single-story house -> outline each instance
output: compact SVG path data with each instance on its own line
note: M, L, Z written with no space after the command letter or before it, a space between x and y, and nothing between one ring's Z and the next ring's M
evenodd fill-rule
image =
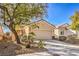
M35 36L35 39L53 39L53 38L59 38L59 36L66 36L67 37L68 35L73 35L73 34L76 34L77 33L69 28L69 25L66 23L66 24L62 24L62 25L60 25L57 27L55 25L51 24L45 20L39 20L31 23L30 25L32 24L35 24L40 27L39 28L31 29L29 28L29 26L21 26L20 28L19 26L16 26L16 31L18 33L18 35L24 34L24 33L28 35L29 32L34 32L36 36ZM3 34L2 26L0 26L0 34L1 34L0 36L0 39L2 36L1 36ZM12 35L12 40L14 41L15 40L15 37L13 33L11 34ZM29 30L30 29L30 30ZM2 34L1 33L2 33Z
M35 39L53 39L51 38L55 36L54 33L55 25L51 24L45 20L38 20L38 21L31 23L33 24L37 24L35 25L39 26L39 28L31 29L30 31L35 33L36 37L35 35ZM26 33L29 32L29 29L27 25L25 28L26 29Z
M36 36L35 35L35 39L48 39L59 38L59 36L65 36L66 37L70 35L76 34L76 32L75 31L70 29L69 26L70 25L66 23L61 25L60 24L57 28L55 25L51 24L45 20L40 20L33 22L29 25L33 24L37 24L35 25L39 26L39 28L31 29L30 30L29 26L25 26L17 27L16 30L18 34L24 34L24 33L28 35L29 32L34 32ZM14 36L13 37L14 39Z
M76 34L76 31L72 30L69 28L69 24L65 23L66 24L58 25L60 26L56 27L55 32L56 37L55 35L56 39L57 38L61 36L63 36L67 37L67 36Z

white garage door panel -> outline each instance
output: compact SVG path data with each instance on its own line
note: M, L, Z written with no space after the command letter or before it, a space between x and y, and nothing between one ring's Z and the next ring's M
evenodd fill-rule
M35 38L38 39L52 39L52 35L50 31L46 31L42 30L44 31L40 30L34 31L35 35L36 34Z

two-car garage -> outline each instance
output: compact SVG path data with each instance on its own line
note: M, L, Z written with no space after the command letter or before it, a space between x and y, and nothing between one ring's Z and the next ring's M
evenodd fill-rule
M37 39L52 39L52 32L51 31L43 30L35 30L34 32L36 36L34 37Z
M47 21L42 20L37 22L36 21L36 25L40 26L39 27L39 29L35 29L31 30L35 33L36 36L34 37L37 39L52 39L52 36L54 36L54 31L53 33L55 26L47 22Z

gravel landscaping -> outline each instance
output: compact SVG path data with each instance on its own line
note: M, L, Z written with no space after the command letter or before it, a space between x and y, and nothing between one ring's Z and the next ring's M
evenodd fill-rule
M0 42L0 56L14 56L22 54L26 54L38 52L47 51L47 49L43 48L33 47L29 48L25 48L25 46L11 42Z
M0 56L79 56L79 46L71 44L66 43L59 41L55 40L51 40L47 41L46 39L45 44L45 48L41 48L35 47L27 48L23 45L22 44L18 44L11 42L0 42Z

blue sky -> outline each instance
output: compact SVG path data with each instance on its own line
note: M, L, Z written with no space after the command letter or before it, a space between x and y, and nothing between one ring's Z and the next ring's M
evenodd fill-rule
M79 11L79 4L75 3L49 3L48 6L47 13L48 11L47 15L48 13L48 17L44 19L46 20L52 24L57 25L65 23L70 23L71 22L69 18L71 18L69 17L73 15L75 11Z
M69 17L73 15L75 11L79 11L79 4L75 3L76 4L72 3L49 3L48 6L47 11L48 17L43 18L48 21L48 22L52 24L57 25L65 23L70 23L71 22L69 18L71 18ZM9 29L5 28L4 31L5 32L9 31Z

